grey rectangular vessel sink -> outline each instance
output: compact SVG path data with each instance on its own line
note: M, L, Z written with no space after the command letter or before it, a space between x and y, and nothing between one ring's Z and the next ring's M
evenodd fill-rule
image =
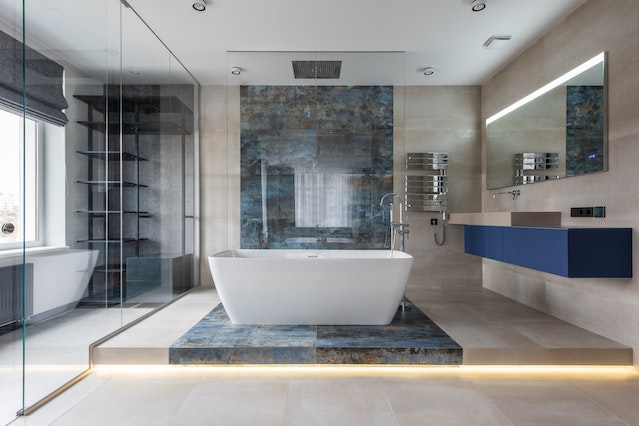
M518 226L541 227L561 227L561 212L483 212L481 213L450 213L449 218L449 224L496 226Z

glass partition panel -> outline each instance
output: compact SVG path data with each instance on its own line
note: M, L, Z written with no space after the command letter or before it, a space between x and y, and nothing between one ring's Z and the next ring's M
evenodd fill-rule
M35 3L26 3L25 15L27 48L37 52L46 64L39 64L41 74L30 69L34 64L26 62L26 92L50 78L49 69L61 68L63 76L57 87L49 90L60 91L64 97L62 108L66 119L60 124L45 119L38 122L39 151L37 165L39 204L32 206L40 232L39 249L26 249L25 263L33 272L26 291L32 304L25 317L25 367L26 373L24 406L27 410L43 398L79 375L89 367L89 345L122 325L120 310L110 296L117 294L116 288L124 273L116 267L121 241L120 236L111 232L120 226L117 201L122 184L118 170L102 160L112 158L118 150L120 128L119 103L104 94L119 91L121 76L121 2L113 0L90 4L80 1Z
M138 309L150 309L191 288L193 284L194 253L192 236L187 235L187 230L193 233L194 130L195 85L191 76L161 43L129 9L124 11L122 32L124 41L136 38L136 42L123 45L122 64L123 73L122 100L124 128L123 137L123 149L132 159L121 163L126 180L136 184L123 195L124 216L123 233L131 242L124 245L123 262L126 272L123 290L125 306L138 306Z
M390 243L388 206L379 206L382 195L393 192L393 172L395 87L404 85L404 53L395 52L228 52L227 59L229 67L228 81L230 86L239 86L239 90L228 91L239 96L239 111L229 113L229 123L235 123L239 112L239 142L240 160L240 229L240 248L284 249L372 249L388 247Z
M2 182L16 189L1 188L0 289L5 318L0 321L0 381L3 385L0 401L0 421L8 422L20 411L31 407L90 368L89 345L194 285L195 227L196 127L197 83L131 8L118 0L107 0L97 3L72 0L31 3L3 7L0 11L2 82L0 93L0 123L5 151Z
M25 234L23 217L24 207L23 187L24 181L21 171L24 167L25 130L24 115L19 99L22 95L21 81L17 81L16 93L18 101L15 109L0 108L0 138L2 142L3 154L0 159L0 245L1 253L12 253L0 256L0 423L5 424L9 422L23 405L24 378L22 321L24 317L21 298L23 291L23 275L27 272L22 257ZM6 36L21 41L23 37L22 4L17 2L4 2L0 12L0 29ZM4 65L8 56L18 56L15 65L21 74L22 60L22 49L16 46L20 52L8 51L4 42L0 54Z

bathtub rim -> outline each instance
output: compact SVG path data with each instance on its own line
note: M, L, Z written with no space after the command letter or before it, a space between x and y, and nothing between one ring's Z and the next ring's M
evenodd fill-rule
M278 259L291 260L298 259L302 260L309 259L344 260L367 259L414 259L414 256L404 251L384 249L345 250L343 249L320 249L316 250L310 249L227 249L208 256L209 258L224 259L272 259L270 260ZM258 252L261 256L243 256L240 254L257 254ZM338 256L320 256L323 254L341 254ZM286 256L286 254L294 254L294 256ZM381 256L374 256L376 254L384 254ZM371 254L372 256L367 256L362 254ZM357 253L357 256L348 256Z

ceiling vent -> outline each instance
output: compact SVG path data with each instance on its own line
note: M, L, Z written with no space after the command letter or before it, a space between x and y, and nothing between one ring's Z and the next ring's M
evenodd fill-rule
M499 49L505 47L511 39L511 35L501 35L499 36L491 36L484 42L483 46L488 49Z
M340 79L341 65L342 61L292 61L294 76L297 79Z

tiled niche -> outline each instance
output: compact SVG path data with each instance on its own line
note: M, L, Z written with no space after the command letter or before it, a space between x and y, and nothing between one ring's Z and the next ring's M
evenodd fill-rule
M388 206L379 207L381 196L393 189L393 86L242 86L240 90L241 136L241 248L301 249L371 249L388 247Z

